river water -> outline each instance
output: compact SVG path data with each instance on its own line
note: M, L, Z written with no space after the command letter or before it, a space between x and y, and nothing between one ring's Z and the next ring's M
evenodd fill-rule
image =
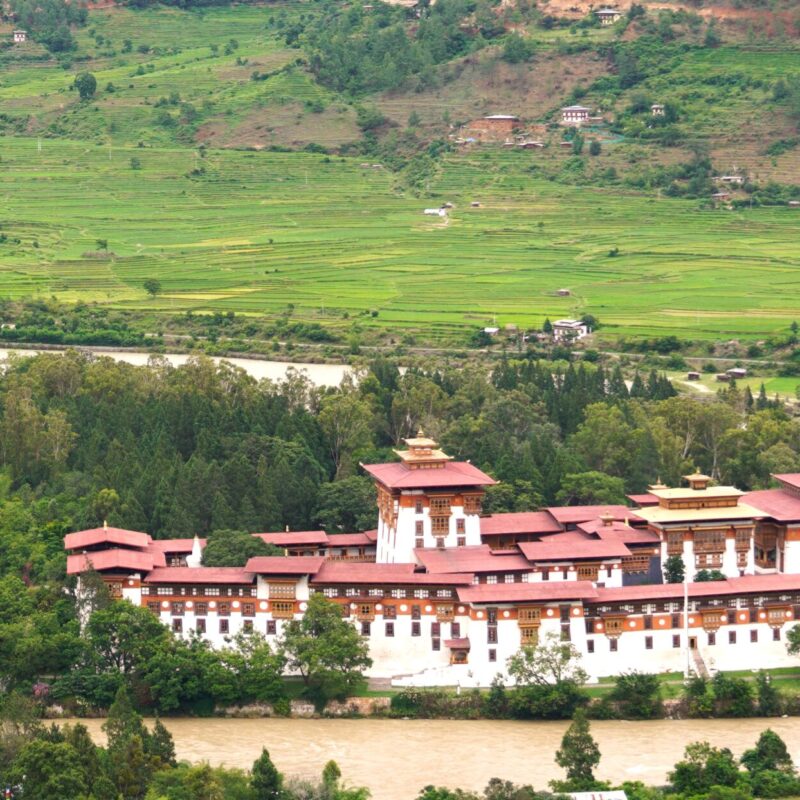
M247 373L258 380L265 378L275 381L283 380L286 376L288 369L292 368L305 373L312 383L318 386L338 386L342 379L351 369L345 365L279 362L256 359L240 358L225 358L224 360L244 369ZM117 361L139 366L147 365L150 353L110 350L94 351L97 355L110 357ZM23 356L31 356L43 351L24 349L0 349L0 361L4 360L11 352ZM191 356L186 354L164 354L163 357L176 367L185 364ZM214 357L216 363L224 359ZM57 350L45 352L63 352Z
M348 784L369 787L375 800L414 800L421 788L428 784L481 790L492 776L547 789L547 781L564 775L553 759L568 723L546 722L355 719L199 719L179 718L163 720L174 737L178 759L249 768L264 746L284 774L317 777L328 759L337 761ZM769 726L785 740L796 762L800 759L800 718L775 719L650 721L646 722L600 721L590 723L602 755L597 777L617 783L631 779L659 785L682 755L686 743L705 740L713 745L729 747L737 756L753 745L760 732ZM83 720L97 741L103 743L102 720Z

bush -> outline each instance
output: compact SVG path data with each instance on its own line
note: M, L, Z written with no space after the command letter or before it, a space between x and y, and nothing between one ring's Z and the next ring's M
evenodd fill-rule
M631 719L651 719L661 716L662 711L661 696L661 686L657 675L633 671L617 676L615 687L610 696L612 700L618 703L622 716Z

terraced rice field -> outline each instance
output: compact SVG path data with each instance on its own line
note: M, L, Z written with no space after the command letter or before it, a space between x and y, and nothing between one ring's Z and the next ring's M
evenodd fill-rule
M623 334L760 337L787 327L800 313L800 249L797 238L799 214L787 208L735 212L698 210L696 202L562 186L533 178L527 171L534 154L492 152L450 156L430 186L430 197L417 198L398 190L388 170L362 168L356 160L302 153L210 151L205 159L186 149L112 147L45 139L40 153L35 139L0 139L0 225L11 241L0 245L0 296L35 296L90 301L146 311L218 310L274 316L293 303L298 317L347 326L343 315L378 310L363 323L397 331L416 331L431 340L463 339L465 331L491 322L536 325L544 320L592 312L613 332ZM422 208L448 201L456 206L446 219L422 215ZM141 282L158 277L165 290L154 300L145 295ZM113 258L93 258L97 239L107 239ZM554 296L562 286L571 289L571 297ZM129 167L133 156L142 162L139 171ZM190 177L201 166L206 173Z

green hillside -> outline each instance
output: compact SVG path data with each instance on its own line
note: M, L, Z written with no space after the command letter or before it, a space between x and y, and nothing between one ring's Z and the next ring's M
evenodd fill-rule
M75 48L57 51L44 37L0 49L0 297L91 301L140 313L155 327L158 314L220 310L274 318L293 305L295 318L320 322L345 338L355 318L387 339L463 343L471 330L493 321L536 327L546 318L592 313L611 334L762 338L785 329L798 314L798 214L787 202L800 196L800 42L793 21L774 10L752 18L651 8L608 28L598 28L590 14L525 3L496 7L484 0L440 0L437 10L416 14L401 7L296 2L180 10L169 6L96 8L71 29ZM514 113L542 150L457 144L463 125L488 113ZM578 101L597 110L604 119L567 147L557 119L561 105ZM715 173L746 176L719 209L712 206ZM84 71L96 78L95 95L82 101L72 83ZM446 218L424 216L422 210L449 201L456 206ZM654 123L648 108L653 101L668 105L670 119ZM148 277L160 280L163 292L150 298L142 286ZM508 55L521 41L523 58ZM571 297L554 296L564 286Z
M345 334L360 313L362 326L383 329L391 338L406 332L421 340L464 341L465 331L493 322L538 325L545 319L589 312L601 318L609 332L715 338L737 335L760 337L788 326L797 315L800 287L797 212L784 207L735 212L698 209L697 202L561 185L531 176L528 152L481 152L446 157L430 183L430 200L395 191L395 179L387 169L362 168L358 159L295 153L212 151L202 158L187 149L109 147L46 139L39 153L35 139L5 139L0 184L5 210L2 281L4 295L91 301L146 313L219 310L256 315L278 315L293 303L296 318L323 322ZM448 201L456 205L447 218L424 216L425 205ZM142 282L157 277L164 290L155 300L146 296ZM109 257L97 252L97 239L108 239ZM554 296L562 286L572 289L568 298ZM130 158L139 158L141 169L130 169Z

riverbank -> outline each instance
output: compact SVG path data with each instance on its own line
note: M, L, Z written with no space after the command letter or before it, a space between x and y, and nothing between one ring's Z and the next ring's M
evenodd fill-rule
M198 719L170 718L162 720L174 738L178 758L192 762L207 761L213 765L249 768L264 746L283 773L311 777L319 774L327 760L335 759L350 785L369 786L373 800L411 800L425 784L457 786L467 789L482 789L492 776L545 789L549 780L563 777L563 773L553 758L569 722L351 719ZM663 720L643 722L592 721L592 732L603 754L597 778L616 783L639 780L649 784L661 785L689 742L703 741L741 753L753 745L761 731L770 726L785 740L795 761L800 760L800 719L700 720ZM101 720L82 720L97 743L105 742Z
M319 363L272 360L257 357L213 356L215 362L225 361L241 368L250 375L258 380L265 379L276 381L284 380L290 370L295 370L307 376L312 383L318 386L337 386L345 376L352 371L352 367L346 364ZM0 349L0 363L11 354L22 356L31 356L44 352L63 352L70 349L79 349L136 366L146 366L151 356L157 356L166 360L174 366L181 366L197 355L196 353L158 353L142 349L128 349L104 347L87 347L75 348L53 345L48 346L34 345Z

